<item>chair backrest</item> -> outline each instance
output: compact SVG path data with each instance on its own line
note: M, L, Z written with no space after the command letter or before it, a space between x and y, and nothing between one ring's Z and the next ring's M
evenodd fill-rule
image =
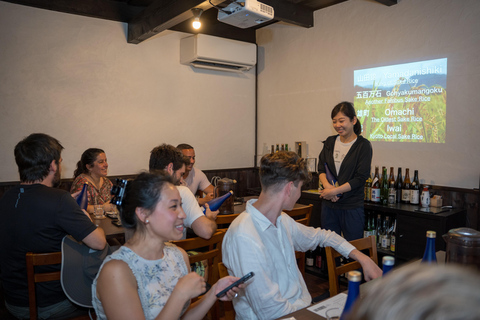
M308 226L310 222L311 215L314 205L310 204L307 206L296 208L291 209L293 210L284 210L284 212L290 216L298 223ZM297 262L298 267L305 280L305 261L306 257L305 252L296 251L295 254Z
M53 265L61 264L62 258L61 252L47 253L36 254L29 251L26 255L27 277L28 285L29 303L30 315L30 319L37 319L38 316L37 313L36 296L35 283L41 282L54 281L60 281L60 270L55 272L35 273L34 266Z
M38 318L36 300L36 294L35 285L36 283L52 281L60 281L61 273L60 271L40 273L35 271L35 266L56 265L61 264L62 260L62 252L44 253L37 253L27 252L26 255L27 277L28 287L29 303L30 319L36 320ZM84 317L77 317L74 319L90 319L86 316Z
M327 261L329 280L330 296L333 296L339 293L339 287L338 276L342 274L346 273L350 271L360 269L361 267L360 263L356 261L350 262L343 265L337 266L336 263L335 258L342 256L336 250L330 247L325 247ZM360 251L368 249L370 258L378 265L377 250L375 236L368 236L370 237L349 241L353 246Z
M221 301L223 302L224 310L224 320L235 320L235 311L233 307L233 303L230 301ZM219 277L222 278L229 275L226 267L222 261L218 265Z
M239 216L239 213L236 214L220 215L221 214L217 215L216 222L218 226L222 228L217 230L221 231L220 230L226 231L227 230L229 225L232 223L235 218Z
M221 260L221 245L226 231L218 231L208 240L198 237L181 240L173 241L171 242L187 251L193 250L198 252L198 254L189 257L191 264L202 261L206 260L207 261L208 278L207 282L212 286L218 279L218 264Z
M284 210L285 214L286 213L299 223L309 226L311 215L313 209L313 205L311 204L310 204L304 207L294 208L291 210Z

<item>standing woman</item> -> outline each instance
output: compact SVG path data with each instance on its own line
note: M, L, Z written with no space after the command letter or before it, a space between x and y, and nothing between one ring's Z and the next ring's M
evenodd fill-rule
M361 135L361 124L357 118L353 104L349 102L341 102L333 108L331 115L333 126L338 134L327 138L324 142L324 146L319 156L319 178L324 188L319 195L323 200L321 218L322 228L334 231L340 236L342 232L345 239L349 241L363 237L364 215L364 188L365 182L370 174L372 155L372 147L370 142ZM326 180L325 162L338 182L338 188Z
M239 278L229 276L219 279L201 299L190 305L190 300L206 291L206 283L203 277L194 272L189 272L189 259L186 252L168 241L181 239L183 234L185 214L182 208L180 195L171 178L164 174L141 173L135 180L128 182L122 199L117 198L116 203L120 202L119 209L123 226L133 232L133 236L119 249L105 259L92 286L93 304L98 319L129 319L202 319L215 302L217 294ZM220 299L224 301L233 299L240 288L235 287Z
M112 183L107 177L108 169L108 165L106 155L102 149L94 148L90 148L83 152L81 159L77 164L77 168L74 172L74 180L71 187L71 194L75 193L81 190L84 184L88 182L88 206L87 211L92 214L94 210L94 205L102 205L105 211L112 211L114 206L110 204Z

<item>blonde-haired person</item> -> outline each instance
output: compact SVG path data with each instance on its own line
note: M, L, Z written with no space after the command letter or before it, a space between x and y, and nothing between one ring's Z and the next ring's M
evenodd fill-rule
M352 320L473 320L480 319L480 276L478 272L459 265L412 264L393 271L373 285L361 299L357 301L347 319Z

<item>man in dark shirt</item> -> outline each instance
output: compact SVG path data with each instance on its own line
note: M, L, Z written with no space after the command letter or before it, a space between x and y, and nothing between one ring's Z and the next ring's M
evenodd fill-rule
M44 253L61 251L61 242L64 236L69 234L93 249L100 250L104 248L106 244L105 234L102 229L97 228L88 215L81 210L72 196L66 191L54 188L59 184L61 175L61 152L63 148L58 140L45 134L32 134L16 145L15 150L15 158L19 171L21 184L7 191L0 201L0 274L3 286L6 306L9 311L19 319L29 318L27 278L25 256L27 252ZM62 318L77 314L79 310L68 300L63 291L59 281L53 281L37 285L37 305L40 318ZM52 271L60 270L60 266L52 267Z

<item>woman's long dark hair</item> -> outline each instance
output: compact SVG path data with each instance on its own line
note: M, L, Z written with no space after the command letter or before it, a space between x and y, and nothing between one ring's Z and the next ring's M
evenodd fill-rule
M336 105L333 109L331 113L331 117L332 119L340 112L341 112L346 116L347 116L352 122L355 116L356 118L356 113L353 104L350 102L345 101ZM354 126L354 132L357 136L360 135L362 130L360 121L357 116L357 121L355 125Z
M81 157L81 160L77 162L77 167L75 171L74 172L74 179L78 176L83 173L87 173L89 172L86 166L89 165L93 165L94 162L99 154L104 153L105 153L102 149L96 148L90 148L83 152L83 153Z

